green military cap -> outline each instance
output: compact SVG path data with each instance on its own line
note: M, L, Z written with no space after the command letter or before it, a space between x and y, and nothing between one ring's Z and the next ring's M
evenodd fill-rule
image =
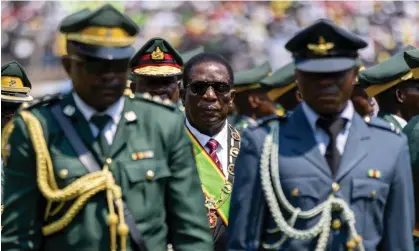
M419 49L412 49L414 50L405 51L404 53L404 57L405 61L411 70L413 75L414 80L415 79L419 79Z
M193 57L199 54L204 52L204 46L200 46L190 50L186 51L182 53L181 54L182 59L184 63L185 63L191 59Z
M183 62L182 58L178 52L167 41L162 38L157 37L149 40L133 57L130 62L131 71L137 75L144 76L150 76L163 77L181 75L182 73Z
M295 76L295 63L289 63L276 71L270 76L265 77L261 82L262 85L271 87L273 89L268 92L269 98L274 101L280 97L287 92L296 87Z
M291 52L295 61L296 69L307 72L320 72L318 73L336 72L346 70L355 66L358 55L358 50L366 47L367 43L358 36L341 28L330 21L326 19L320 19L313 24L297 33L294 37L289 40L285 46L286 49Z
M400 83L412 78L412 73L409 67L406 63L403 57L405 51L409 51L415 48L412 46L407 46L401 51L397 53L393 56L387 60L363 71L359 75L359 84L367 88L365 90L368 96L373 97L382 92Z
M261 80L271 74L271 67L269 63L265 61L265 63L258 65L255 67L251 69L234 73L234 85L233 85L236 92L242 92L250 90L257 89L264 87L261 83Z
M64 18L60 25L60 32L66 36L67 41L72 43L81 54L92 57L111 60L130 58L134 52L133 44L134 44L138 30L138 26L128 17L116 9L111 4L107 4L93 11L88 9L84 9Z
M30 101L34 98L28 94L31 89L31 83L28 78L23 68L20 64L15 61L11 61L1 67L1 98L2 102L23 103L21 102Z

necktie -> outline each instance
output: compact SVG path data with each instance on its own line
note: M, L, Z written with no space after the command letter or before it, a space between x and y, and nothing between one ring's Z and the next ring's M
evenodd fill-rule
M332 119L318 118L317 125L325 131L329 137L329 143L326 149L325 157L332 172L333 176L335 176L341 160L341 155L338 150L336 144L336 139L339 133L345 125L346 120L342 118Z
M215 139L211 139L207 142L206 146L207 146L209 150L209 154L211 158L220 170L222 171L222 166L220 161L216 153L217 149L219 145L219 144Z
M99 131L99 133L96 139L98 141L102 151L102 153L105 157L108 154L110 146L109 145L106 139L105 135L105 131L104 129L108 122L112 119L109 115L105 114L103 115L96 115L92 116L91 121L98 129Z

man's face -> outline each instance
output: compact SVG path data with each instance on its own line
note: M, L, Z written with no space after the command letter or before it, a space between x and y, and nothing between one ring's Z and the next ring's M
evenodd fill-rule
M107 60L88 57L84 57L75 53L63 57L63 64L71 78L72 79L75 92L80 96L83 101L97 110L101 112L116 102L123 94L127 79L129 59L115 60Z
M302 96L309 106L318 113L322 115L335 115L341 112L344 108L351 95L353 89L353 85L357 72L353 67L353 69L332 73L310 73L297 70L296 75L297 82Z
M400 90L400 97L402 100L402 105L401 103L403 114L404 112L408 121L410 118L419 114L419 80L412 80Z
M371 98L370 99L363 88L355 84L352 94L351 99L354 105L355 110L362 116L372 115L374 112L374 106L375 101Z
M232 80L226 67L221 63L209 61L211 62L203 62L198 64L193 67L188 77L190 79L185 79L185 83L186 85L182 93L182 100L185 107L185 111L188 121L201 132L211 136L213 132L220 130L224 125L229 113L233 107L233 101L235 93L232 89Z
M135 85L136 89L135 92L143 93L147 92L154 96L159 96L163 99L168 99L175 103L177 103L179 99L179 90L178 79L176 76L168 77L153 77L141 76L135 75Z
M270 100L266 92L267 91L260 91L249 94L249 102L252 108L255 110L257 118L260 118L276 114L276 108L274 102Z

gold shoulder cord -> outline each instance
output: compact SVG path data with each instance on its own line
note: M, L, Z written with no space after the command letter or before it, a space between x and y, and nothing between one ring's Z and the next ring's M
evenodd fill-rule
M77 214L87 202L90 198L101 191L106 191L107 200L109 209L108 222L110 230L111 245L110 250L116 251L117 247L116 241L117 235L117 230L120 237L120 246L122 251L126 251L126 243L129 230L127 225L124 220L121 188L116 184L112 174L109 170L108 164L105 164L101 171L90 173L78 179L63 189L59 189L56 182L52 162L39 120L31 113L27 111L21 111L21 115L27 127L33 146L36 155L37 171L37 183L41 192L48 202L45 213L45 220L49 216L53 215L57 212L50 212L52 203L59 203L59 209L64 203L75 199L75 201L64 215L58 220L47 225L42 228L42 232L46 237L63 229L68 226ZM117 204L118 214L115 213L114 200Z

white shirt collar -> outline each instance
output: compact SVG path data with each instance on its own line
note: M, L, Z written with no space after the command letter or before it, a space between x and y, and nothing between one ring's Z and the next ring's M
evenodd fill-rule
M316 131L317 127L317 121L320 116L320 115L313 110L306 102L302 102L302 108L309 123L314 132ZM349 126L353 118L354 114L354 108L352 102L349 100L344 110L341 112L340 117L343 118L347 119L348 121L347 125Z
M407 124L407 121L400 117L394 114L391 114L394 118L400 125L403 129Z
M92 107L87 104L79 97L77 93L73 92L72 93L75 104L82 114L88 123L89 122L90 122L91 117L96 113L101 114L106 114L110 116L112 118L113 122L117 124L119 122L124 106L124 98L123 96L114 103L103 112L99 113Z
M228 149L228 141L227 143L228 135L228 125L227 121L226 121L224 126L221 131L217 134L211 137L200 132L195 128L191 125L187 118L186 119L186 125L190 131L196 138L201 145L201 146L205 147L207 143L211 138L216 140L219 144L222 150L223 149Z

